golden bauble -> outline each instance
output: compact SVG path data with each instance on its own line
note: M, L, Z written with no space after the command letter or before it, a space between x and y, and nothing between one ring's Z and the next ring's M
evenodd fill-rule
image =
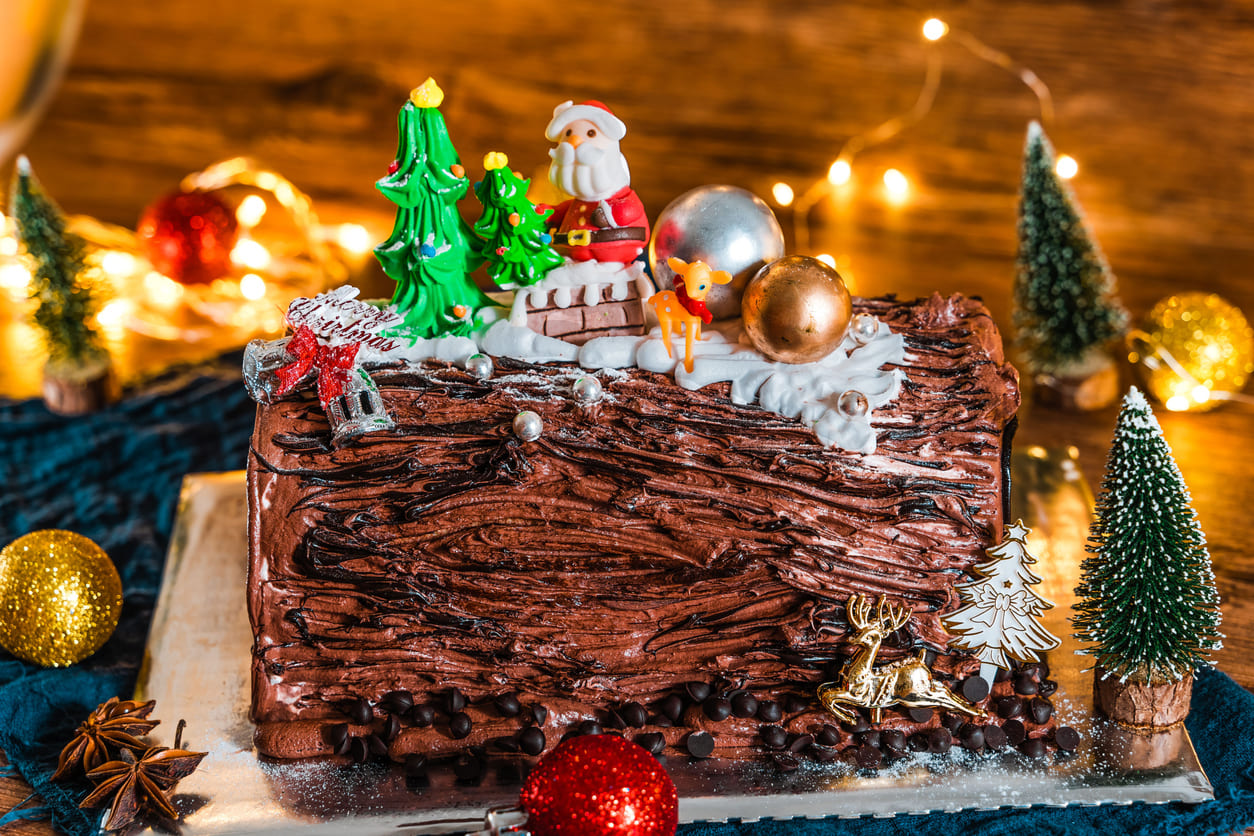
M1215 294L1190 293L1171 296L1160 301L1147 316L1143 330L1129 336L1130 357L1150 394L1173 410L1206 411L1222 403L1222 397L1212 397L1211 393L1239 392L1254 369L1254 331L1239 309ZM1166 354L1187 373L1182 375L1173 367Z
M767 264L748 283L742 301L742 314L745 331L756 349L770 360L791 363L813 362L827 356L839 346L848 328L852 312L850 293L838 272L819 260L808 256L788 256Z
M0 550L0 646L19 658L43 666L65 666L79 662L98 650L111 636L118 623L122 604L122 587L118 573L106 553L90 539L71 531L45 530L29 533Z

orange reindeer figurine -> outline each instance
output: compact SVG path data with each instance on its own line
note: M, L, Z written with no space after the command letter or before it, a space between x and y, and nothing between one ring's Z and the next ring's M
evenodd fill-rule
M704 261L695 261L690 264L676 257L669 257L666 264L676 273L676 290L659 292L650 297L649 304L654 308L662 329L662 339L668 355L672 357L671 335L676 323L682 324L685 335L685 352L684 365L687 372L693 372L692 348L695 340L701 340L701 322L709 323L713 318L704 305L704 299L714 284L728 284L733 278L728 272L712 270Z
M903 604L890 604L881 595L875 618L871 617L871 600L864 595L854 594L847 601L848 624L859 631L848 640L861 648L842 670L838 681L820 684L817 694L824 707L844 723L854 722L854 707L869 708L873 725L880 723L884 708L895 705L911 708L940 708L974 717L986 717L986 713L949 691L945 685L935 680L923 659L923 650L918 656L875 667L874 662L883 638L908 623L912 611Z

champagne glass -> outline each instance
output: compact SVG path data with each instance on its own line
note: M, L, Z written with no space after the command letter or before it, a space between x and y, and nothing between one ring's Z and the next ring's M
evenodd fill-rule
M4 167L16 154L34 127L64 72L81 24L85 0L0 0L0 168Z

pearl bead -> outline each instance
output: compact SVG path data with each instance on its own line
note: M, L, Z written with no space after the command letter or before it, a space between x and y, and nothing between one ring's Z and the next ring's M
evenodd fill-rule
M465 370L480 380L487 380L492 376L494 369L494 364L490 356L477 353L470 356L465 362Z
M856 342L863 345L869 342L878 334L879 323L873 314L865 313L859 313L853 318L851 332Z
M594 376L583 376L576 380L572 388L573 395L577 401L586 404L597 403L603 396L603 388L598 378Z
M516 436L526 442L537 440L541 435L543 430L543 423L541 417L533 411L522 411L517 414L513 421L513 430Z
M841 394L837 402L837 408L841 415L849 419L865 416L869 410L869 403L867 397L861 392L854 390L847 390Z

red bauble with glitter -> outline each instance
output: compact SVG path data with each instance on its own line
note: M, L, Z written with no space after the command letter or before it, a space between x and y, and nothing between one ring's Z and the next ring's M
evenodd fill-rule
M140 219L137 234L146 256L157 271L182 284L208 283L231 272L231 252L236 243L238 228L234 213L223 201L209 192L179 192L167 196L150 205Z
M535 836L674 836L678 822L678 797L674 784L660 764L640 746L616 735L592 735L568 739L543 758L527 778L520 795L520 806L528 813L527 830Z

